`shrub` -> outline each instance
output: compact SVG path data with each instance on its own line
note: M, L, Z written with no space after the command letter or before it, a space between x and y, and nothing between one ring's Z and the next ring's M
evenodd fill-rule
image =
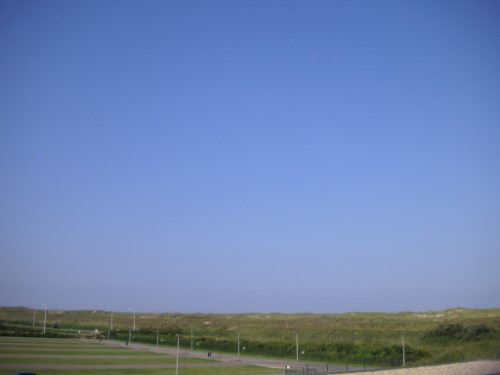
M464 326L459 323L455 324L439 325L438 327L424 333L422 337L423 341L444 343L462 341L477 341L494 336L495 330L483 324Z

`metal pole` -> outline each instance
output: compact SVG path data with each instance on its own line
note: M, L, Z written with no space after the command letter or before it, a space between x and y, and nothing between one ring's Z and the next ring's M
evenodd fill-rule
M130 307L128 309L129 311L133 311L133 328L134 332L136 330L136 326L135 321L136 321L135 316L135 309Z
M36 309L34 309L33 320L33 329L35 327L36 313Z
M157 328L157 348L159 345L159 328Z
M240 332L238 329L238 356L240 356Z
M298 335L296 332L296 361L299 362L299 348L298 339Z
M177 346L176 363L176 375L178 375L179 359L179 334L175 335L177 336Z
M402 340L403 356L403 367L405 367L405 338L404 334L402 335L401 336Z
M193 350L193 330L191 327L191 350Z
M113 312L111 312L111 317L110 330L114 329L113 328Z
M42 303L42 306L44 306L44 319L43 332L45 335L46 331L46 315L47 307L45 303Z

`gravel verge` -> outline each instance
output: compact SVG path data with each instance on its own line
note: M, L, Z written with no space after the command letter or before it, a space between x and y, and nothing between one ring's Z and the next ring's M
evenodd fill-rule
M432 366L428 366L412 368L391 370L375 371L356 373L358 375L362 374L371 375L500 375L500 361L476 361L471 362Z

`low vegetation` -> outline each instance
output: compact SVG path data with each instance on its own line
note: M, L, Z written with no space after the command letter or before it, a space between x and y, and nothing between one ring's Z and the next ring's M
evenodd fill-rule
M48 311L45 335L42 329L43 312L22 308L0 308L0 336L62 337L94 337L98 339L109 338L125 342L129 340L162 345L175 345L179 334L181 347L204 351L236 353L239 348L242 355L262 355L287 358L296 358L298 342L300 360L364 364L372 366L394 367L402 365L403 335L405 344L405 360L407 365L431 364L482 359L500 359L500 309L481 310L453 309L440 312L416 313L408 312L396 314L359 313L323 315L313 314L156 314L136 313L136 331L132 330L133 318L132 313L115 313L100 311ZM33 315L37 320L33 327Z
M424 341L437 342L447 344L461 342L475 342L495 337L495 329L484 324L474 324L466 326L460 323L453 323L451 324L441 324L436 328L428 331L424 333L423 338Z

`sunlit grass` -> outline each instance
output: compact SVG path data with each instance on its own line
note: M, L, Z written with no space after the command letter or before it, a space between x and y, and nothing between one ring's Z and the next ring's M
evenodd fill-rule
M143 364L176 364L176 358L156 355L157 356L137 357L139 356L103 358L102 356L96 356L91 358L77 357L60 358L46 357L25 357L21 358L17 357L13 358L0 358L0 363L11 363L13 362L21 364L46 364L69 365L119 365L136 364L134 365ZM201 363L206 362L205 360L196 358L190 358L182 361L185 363Z
M176 371L175 368L167 368L165 369L111 369L89 370L37 370L36 375L175 375ZM179 368L179 375L256 375L265 374L282 373L283 370L263 368L256 366L243 366L239 367L202 368ZM0 369L0 375L12 375L13 369ZM23 370L22 368L18 368L15 370Z
M23 371L36 372L37 375L61 375L65 374L74 375L154 375L175 374L175 366L176 360L174 356L127 348L112 347L91 343L61 339L19 338L0 337L0 364L9 367L0 369L0 375L10 375L15 371ZM216 361L182 356L179 363L179 375L248 375L281 372L278 370L252 366L226 367L222 364L218 366ZM89 370L85 369L77 370L28 370L39 365L124 365L143 365L170 365L172 368L150 369L109 369ZM185 367L192 363L206 363L213 367L193 368ZM72 349L63 349L67 341ZM29 368L24 368L24 365L29 365ZM15 348L8 347L15 344ZM49 347L47 351L41 349Z

